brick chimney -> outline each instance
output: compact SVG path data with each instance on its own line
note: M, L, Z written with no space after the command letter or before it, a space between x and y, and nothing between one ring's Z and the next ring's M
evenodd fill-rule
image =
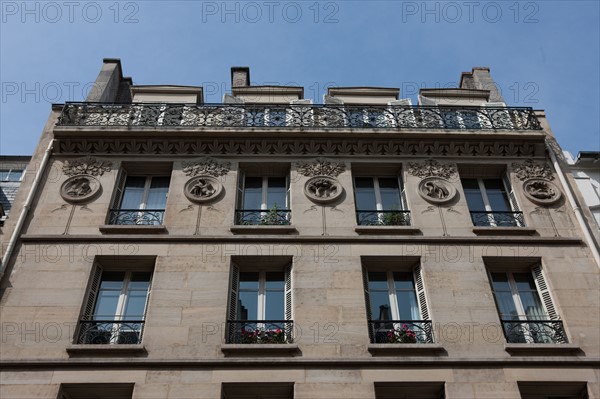
M250 86L250 71L249 67L231 67L231 79L232 87L245 87Z
M467 89L490 90L490 95L489 102L505 102L497 85L492 78L488 67L474 67L471 72L463 72L461 76L460 88Z

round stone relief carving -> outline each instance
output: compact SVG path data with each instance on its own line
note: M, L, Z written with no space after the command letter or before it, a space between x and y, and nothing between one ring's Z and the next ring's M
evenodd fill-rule
M60 194L64 200L70 203L81 203L90 201L100 193L101 189L101 184L95 177L87 175L80 175L76 176L73 176L69 178L61 185Z
M197 176L187 181L187 182L184 186L184 195L191 201L197 203L203 203L212 201L220 195L222 191L222 185L219 180L211 176Z
M539 205L548 205L556 203L561 197L561 191L555 184L545 179L535 178L524 181L523 186L525 196L532 202Z
M457 192L455 187L447 180L437 177L429 177L422 180L419 184L417 189L420 196L429 202L438 205L447 203L451 201L455 198Z
M316 176L309 179L304 186L304 194L312 201L318 203L328 203L333 202L339 199L343 192L343 188L337 179L327 176Z

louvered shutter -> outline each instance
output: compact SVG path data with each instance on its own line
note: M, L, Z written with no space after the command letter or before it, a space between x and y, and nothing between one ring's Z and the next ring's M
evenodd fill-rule
M234 217L236 224L240 224L244 216L242 211L244 208L244 201L245 179L245 173L238 167L238 172L237 195L237 210Z
M502 177L504 186L507 193L511 208L515 212L521 212L517 202L515 193L512 185L510 179L508 172L505 172ZM515 214L515 220L518 226L523 227L524 225L524 220L522 214Z
M114 217L112 211L120 209L123 195L127 178L127 173L122 167L118 173L115 187L112 200L111 205L109 212L109 217L108 224L115 224L116 213Z
M416 294L419 307L420 314L423 321L429 321L430 319L427 303L424 285L422 275L421 265L416 265L413 270L413 277L415 282ZM423 330L425 333L425 342L429 343L433 342L432 331L432 327L430 323L424 323L423 326Z
M372 318L371 310L370 295L369 288L368 273L367 269L363 267L362 272L363 280L363 284L365 299L366 312L368 329L369 336L370 342L374 343L374 327L371 322Z
M293 320L293 315L292 292L292 266L291 264L286 267L285 272L285 319L291 321Z
M291 210L291 190L290 177L289 172L286 176L286 202L285 207L287 210ZM284 217L287 219L288 223L291 223L291 211L285 213Z
M241 325L232 322L236 321L240 314L239 309L238 295L239 285L239 266L232 264L230 280L230 285L228 317L228 327L226 333L227 334L226 341L228 343L238 343L238 337L237 336L241 330Z
M138 339L138 343L141 343L142 338L146 323L147 316L147 312L149 307L149 303L152 289L152 286L153 274L151 274L149 282L147 295L144 309L143 318L143 323L140 327L139 337Z
M97 263L93 265L91 273L91 279L89 283L87 295L85 302L85 306L82 313L82 321L88 321L93 320L95 307L99 289L100 287L103 270L103 268ZM74 341L77 344L87 343L87 336L94 328L93 323L81 323L76 333Z
M564 329L553 303L549 288L546 282L542 271L542 267L539 265L533 268L532 271L538 292L540 296L549 319L558 321L556 323L552 323L552 329L547 328L546 335L553 337L553 342L564 343L568 342Z

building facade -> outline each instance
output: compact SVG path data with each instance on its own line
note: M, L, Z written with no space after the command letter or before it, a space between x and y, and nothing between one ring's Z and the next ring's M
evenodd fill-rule
M0 156L0 226L2 226L7 218L20 185L26 168L30 160L31 156Z
M596 229L600 229L600 152L596 151L580 151L575 159L570 153L565 151L564 155L568 163L568 169L576 182L582 196L584 203L591 213L596 224Z
M486 67L463 73L459 89L422 89L417 106L399 96L399 89L367 87L330 88L321 106L303 98L303 87L252 86L248 68L232 68L232 91L221 104L203 104L202 87L136 86L122 74L120 60L106 59L87 102L54 106L32 159L39 168L25 178L14 207L24 211L10 218L3 238L1 393L3 398L389 398L599 398L600 315L597 234L577 204L581 200L542 110L506 106Z

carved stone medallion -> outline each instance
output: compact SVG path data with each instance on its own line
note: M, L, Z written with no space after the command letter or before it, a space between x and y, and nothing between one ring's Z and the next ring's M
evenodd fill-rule
M194 177L188 181L184 186L184 194L191 202L200 203L206 203L215 200L221 193L223 189L222 184L215 177L203 175Z
M562 195L560 189L553 183L545 179L539 178L527 179L523 184L523 190L526 197L532 202L539 205L550 205L558 202Z
M101 191L101 184L95 177L88 175L77 175L69 178L61 185L60 192L61 197L66 201L70 203L83 203L88 202L95 198Z
M447 180L437 177L429 177L422 180L418 185L417 190L420 196L430 203L438 205L444 204L450 202L455 198L457 191L453 184L452 184Z
M314 176L307 181L304 187L304 193L310 200L316 203L330 203L334 202L340 198L343 192L343 188L337 179L327 176Z

